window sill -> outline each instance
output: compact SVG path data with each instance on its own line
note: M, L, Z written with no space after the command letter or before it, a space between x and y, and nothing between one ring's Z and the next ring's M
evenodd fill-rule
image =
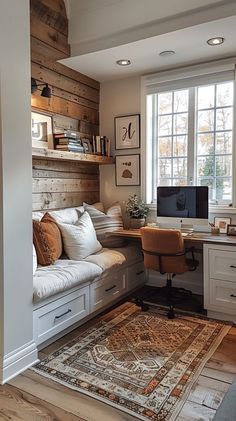
M232 207L221 205L217 205L219 206L210 206L209 209L209 213L212 214L216 214L214 213L221 214L236 214L236 207Z
M236 207L232 207L221 205L217 205L219 206L210 206L209 209L209 214L236 214ZM150 211L156 211L156 205L152 203L153 204L148 204Z

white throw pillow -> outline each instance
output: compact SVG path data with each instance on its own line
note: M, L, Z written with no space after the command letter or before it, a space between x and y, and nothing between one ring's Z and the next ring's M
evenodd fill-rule
M33 275L35 274L37 267L37 257L35 247L33 243Z
M54 211L49 211L49 214L55 219L57 223L70 224L74 225L75 224L77 223L79 217L78 215L78 211L81 215L84 211L84 209L81 205L80 207L67 208Z
M90 255L99 251L103 248L100 243L97 239L96 233L92 222L88 212L84 212L80 218L75 225L63 224L58 224L61 231L65 251L69 259L74 260L82 260Z

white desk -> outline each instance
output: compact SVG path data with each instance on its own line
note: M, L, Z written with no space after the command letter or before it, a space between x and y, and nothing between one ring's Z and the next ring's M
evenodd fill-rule
M185 245L189 245L194 246L198 249L203 247L203 269L204 291L204 307L207 311L208 316L211 317L223 320L230 320L236 322L236 237L232 236L227 236L226 234L214 235L210 233L193 233L183 237ZM133 239L141 239L141 234L140 230L133 230L120 230L113 233L112 235Z

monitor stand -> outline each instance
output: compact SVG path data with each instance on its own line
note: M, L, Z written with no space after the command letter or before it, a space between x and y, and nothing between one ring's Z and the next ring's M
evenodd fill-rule
M181 223L181 227L180 228L181 232L186 233L193 233L194 229L193 231L193 225L191 224L185 224Z

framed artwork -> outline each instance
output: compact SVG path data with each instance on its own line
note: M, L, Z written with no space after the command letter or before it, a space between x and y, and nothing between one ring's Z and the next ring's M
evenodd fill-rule
M85 153L92 153L92 147L89 139L85 138L81 138L81 140L84 150Z
M135 154L137 155L122 155L116 156L116 185L119 186L139 186L140 184L140 154Z
M31 124L32 146L34 147L45 148L49 148L53 149L53 139L52 120L52 116L48 114L45 114L40 112L32 111L31 114Z
M140 148L140 114L133 114L135 115L123 116L115 117L115 148L116 150Z
M232 225L230 223L227 227L227 235L232 236L236 236L236 225Z
M230 217L226 218L215 217L214 219L214 223L215 227L218 227L220 231L220 233L227 233L227 226L230 225L231 221L231 219Z

